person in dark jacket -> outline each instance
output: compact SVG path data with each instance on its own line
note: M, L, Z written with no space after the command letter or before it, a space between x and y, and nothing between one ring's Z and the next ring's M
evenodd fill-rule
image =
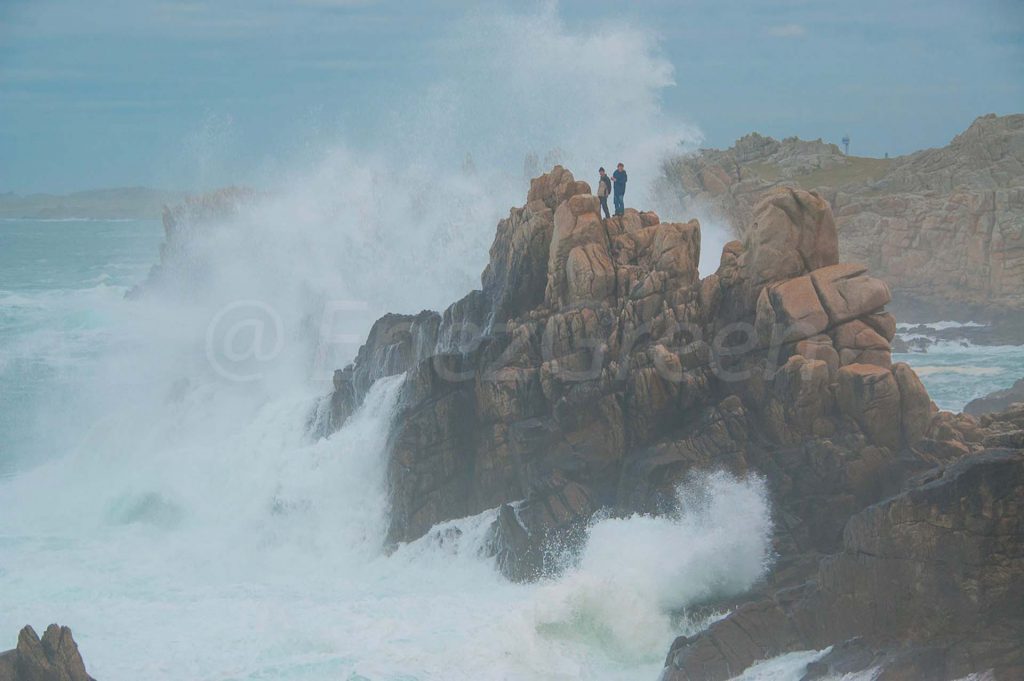
M612 188L611 178L606 173L605 169L602 166L599 170L599 181L597 195L600 201L601 208L606 219L610 217L610 213L607 200Z
M620 216L624 214L624 197L627 180L627 174L624 169L624 165L620 162L617 166L617 170L613 173L612 177L614 182L614 197L615 215Z

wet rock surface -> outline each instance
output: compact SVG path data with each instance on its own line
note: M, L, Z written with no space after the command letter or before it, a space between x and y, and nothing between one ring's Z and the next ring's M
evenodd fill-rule
M831 653L808 668L807 680L879 668L881 679L957 679L975 672L993 671L996 678L1015 679L1024 675L1024 517L1024 451L989 450L912 480L907 491L853 515L845 527L841 551L820 560L814 578L796 587L778 590L738 607L730 616L690 639L681 638L672 645L663 680L728 679L757 660L795 650L820 649L835 644Z
M888 660L899 651L876 642L856 643L876 626L855 615L813 625L803 620L826 619L841 599L862 599L867 607L889 607L880 600L938 598L929 592L892 594L856 572L863 568L880 580L881 568L860 565L867 534L888 532L884 508L913 516L926 504L966 527L985 519L956 515L990 493L974 473L959 473L958 461L984 461L1005 472L1016 465L1015 454L982 452L1018 448L1024 413L1010 412L978 418L938 411L911 367L890 359L897 321L885 308L891 297L888 285L862 264L839 262L838 236L828 203L818 194L783 186L760 198L744 240L725 245L718 270L700 279L700 224L661 222L656 214L633 211L602 221L588 186L560 167L533 181L527 204L500 223L481 287L443 311L381 318L354 363L336 374L332 428L340 427L377 377L407 372L395 425L390 433L388 471L391 503L388 543L415 541L437 523L498 508L487 546L503 573L513 580L531 580L558 572L566 552L579 547L593 514L672 513L680 485L696 472L717 470L766 478L774 510L775 570L745 599L707 607L739 607L700 640L675 642L666 670L669 679L724 678L777 651L845 644L822 663L839 670L861 659ZM920 632L900 665L934 642L953 633L942 628ZM907 544L922 557L942 538L923 534L910 541L891 536L891 544ZM959 507L946 492L913 493L939 479L960 491ZM972 589L972 581L921 583L925 588ZM943 670L960 670L968 658L951 649ZM985 543L962 547L983 570ZM912 592L915 575L896 570L887 573ZM1001 518L1016 508L1007 502L992 511Z
M560 167L533 181L527 204L500 222L482 286L441 313L384 316L374 327L354 364L336 373L331 425L339 428L376 378L408 371L396 427L391 436L389 467L392 502L390 542L415 540L436 523L513 503L524 504L514 516L534 543L568 534L599 507L624 512L665 510L672 505L675 487L692 471L715 466L767 474L786 510L790 545L819 550L835 549L848 514L874 500L908 464L899 453L906 443L902 415L914 422L916 438L933 411L918 382L898 379L888 353L895 322L884 311L890 291L862 265L839 264L836 232L828 203L813 193L782 188L763 197L746 241L727 244L718 272L699 278L700 224L661 222L655 214L627 210L625 216L602 220L588 186ZM531 514L522 510L549 505L560 499L551 512ZM900 386L911 386L904 404Z

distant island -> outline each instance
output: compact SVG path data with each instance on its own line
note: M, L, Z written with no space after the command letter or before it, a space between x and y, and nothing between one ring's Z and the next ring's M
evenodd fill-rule
M97 219L160 219L163 206L180 203L189 195L185 192L161 190L143 187L126 187L76 192L64 195L39 193L24 195L12 193L0 193L0 218L15 219L69 219L74 218Z

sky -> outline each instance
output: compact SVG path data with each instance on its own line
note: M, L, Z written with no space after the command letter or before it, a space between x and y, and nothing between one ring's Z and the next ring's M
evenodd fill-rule
M480 14L555 12L569 30L599 35L610 26L627 25L671 66L672 86L658 92L660 107L699 130L703 147L726 147L748 131L837 142L848 133L853 155L896 155L945 144L980 114L1024 112L1024 3L1019 0L874 0L834 2L823 0L693 0L598 0L457 2L445 0L0 0L0 192L58 192L136 185L192 190L265 178L267 169L300 162L303 156L341 136L357 148L387 134L385 122L419 115L416 103L447 74L459 73L475 55L450 48L453 30L465 31ZM575 57L592 67L593 88L610 87L601 77L616 56L596 50ZM497 43L477 48L501 53L507 46Z

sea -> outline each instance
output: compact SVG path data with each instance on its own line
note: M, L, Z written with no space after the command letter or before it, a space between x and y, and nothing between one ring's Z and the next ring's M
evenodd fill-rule
M383 543L387 512L384 449L402 377L379 380L356 415L337 434L318 438L311 427L330 385L322 354L294 337L313 328L276 283L277 299L256 284L270 266L264 261L247 280L234 265L247 259L241 245L214 239L229 294L185 301L171 294L126 297L157 261L165 233L157 220L3 220L0 227L0 633L11 647L22 625L70 624L92 674L98 679L330 679L388 681L487 679L657 679L671 640L709 624L686 617L687 607L713 596L744 591L770 568L771 508L762 480L709 474L681 488L682 512L675 518L609 518L594 523L582 553L563 574L532 584L510 584L481 552L490 513L444 524L417 541L388 552ZM960 409L966 401L1012 383L1024 365L1022 348L941 344L899 357L916 368L941 408ZM224 336L210 330L250 298L271 302L260 308L283 327L264 346L296 346L299 362L285 350L264 374L250 375L253 360L233 361L230 337L253 329L239 323ZM744 679L798 679L805 664L824 651L808 651L770 660L745 673ZM376 312L362 307L357 328ZM227 348L211 354L211 338Z

